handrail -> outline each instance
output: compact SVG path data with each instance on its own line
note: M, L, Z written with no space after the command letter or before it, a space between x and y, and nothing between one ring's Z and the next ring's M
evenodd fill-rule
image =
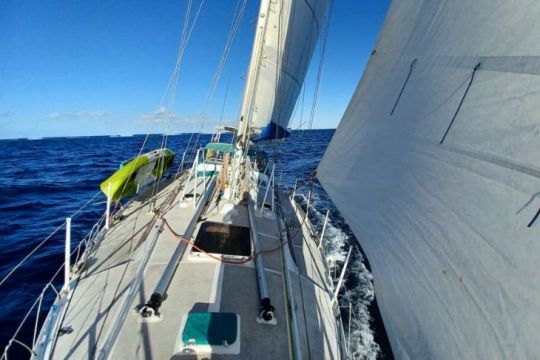
M194 205L196 202L197 180L197 169L199 162L199 150L201 149L197 149L196 153L195 158L190 169L188 177L186 181L186 186L183 188L182 193L180 198L182 202L185 197L187 186L194 174L195 179L193 191L193 201Z
M64 262L45 285L19 324L13 335L6 345L2 354L0 360L7 360L10 351L14 345L18 345L23 348L29 351L31 357L40 356L47 353L51 349L39 347L37 343L43 344L43 333L46 326L60 326L59 320L63 316L61 312L65 310L65 306L69 300L71 290L73 287L73 275L79 273L82 266L93 252L105 232L103 225L106 220L106 214L103 214L84 237L79 242L75 248L69 252L69 257L66 255ZM25 256L0 282L0 286L6 282L30 257L59 231L67 225L66 220L56 228ZM49 290L53 291L55 295L51 308L55 306L59 309L59 315L55 318L51 319L50 313L45 319L45 323L40 328L39 324L43 301ZM30 317L33 311L36 311L36 317L33 325L32 342L31 346L23 341L17 338ZM74 219L81 211L90 205L102 204L100 203L92 203L95 198L102 193L100 190L87 201L68 218ZM63 269L69 270L69 275L62 285L65 291L56 288L54 283L58 281L58 277ZM66 263L67 259L71 260L74 257L73 265L66 269ZM71 284L67 283L68 280Z
M343 295L332 300L338 308L348 308L348 317L346 325L341 315L337 319L342 332L341 341L342 351L346 353L346 358L350 358L352 354L352 345L351 341L353 328L353 323L357 321L355 312L353 310L353 306L356 302L352 299L349 291L346 287L342 280L344 272L340 275L341 281L330 273L331 279L334 284L334 298L343 290ZM336 264L329 262L326 256L326 244L324 240L328 235L327 228L329 217L328 212L324 215L318 211L315 205L303 194L298 192L296 186L289 199L295 204L299 203L295 199L296 196L302 197L306 204L307 208L305 212L300 207L297 209L305 214L309 213L309 209L312 209L322 216L324 216L324 220L318 231L306 214L304 223L313 236L313 240L318 243L317 247L321 251L327 271L331 268L336 269ZM346 263L352 252L359 252L357 247L351 245L348 252ZM349 330L345 333L345 324Z
M64 268L64 262L45 285L19 324L16 330L6 346L0 360L8 360L8 355L11 349L16 345L28 351L31 356L37 356L36 347L39 336L39 328L40 314L45 296L49 291L53 291L55 295L54 304L62 297L62 293L55 287L54 283ZM76 253L72 274L77 272L79 268L90 255L97 242L96 240L102 232L102 225L105 219L105 215L102 215L99 220L95 223L85 237L82 238L79 243L70 253L71 258ZM346 354L350 355L351 347L351 324L356 316L352 310L352 302L349 292L346 288L345 297L340 297L340 300L346 299L348 303L349 313L347 338L342 339L345 343ZM65 221L43 240L4 277L0 282L0 286L29 258L48 240L56 234L59 230L63 228L66 223ZM33 325L32 344L30 345L17 338L34 310L36 311L36 317ZM321 231L317 237L320 246L325 235L325 225L322 226L322 230L317 231L306 215L305 224L309 228L311 232L316 234ZM74 217L80 213L100 193L98 192L70 217ZM323 245L321 250L326 267L330 269L331 265L328 263L328 259L324 256L325 250ZM343 332L344 330L344 324L343 320L340 316L338 321ZM295 191L295 196L300 196L307 200L306 196ZM310 208L317 209L310 201L306 210ZM339 292L339 288L335 288L335 295ZM193 164L196 170L197 161ZM338 308L342 308L342 305L337 304ZM295 198L290 199L296 203ZM333 281L337 280L332 277ZM329 220L325 219L325 223Z
M49 240L61 229L62 229L66 222L64 221L57 227L47 236L41 241L18 263L0 280L0 286L2 286L13 274L18 269L42 246ZM70 218L74 218L98 196L101 192L97 192L96 194L70 216Z
M40 313L42 309L43 301L48 291L53 291L55 295L53 305L62 297L62 293L54 285L65 266L65 261L45 285L26 313L6 346L5 345L4 351L0 357L0 360L7 360L10 351L13 346L17 345L29 351L31 356L37 356L36 348L39 332ZM87 234L69 254L70 258L75 255L75 261L71 273L77 272L81 265L89 256L97 242L96 240L102 232L100 230L105 218L103 214L99 220L95 223ZM0 283L1 286L10 276L48 240L61 229L66 225L65 221L59 226L41 242L24 258L8 273ZM36 317L33 325L32 342L31 346L23 341L17 338L33 312L36 311ZM72 215L73 218L97 196L96 194Z
M14 266L11 270L0 282L0 286L4 284L18 268L19 268L44 244L61 229L62 229L65 224L65 221L60 225L51 233L35 247L18 263Z

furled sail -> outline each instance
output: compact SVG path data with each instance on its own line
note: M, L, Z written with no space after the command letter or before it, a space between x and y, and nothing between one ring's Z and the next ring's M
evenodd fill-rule
M421 359L536 359L540 350L540 277L538 271L540 256L540 31L540 2L531 0L402 0L393 1L376 47L355 93L317 171L320 181L350 225L366 253L372 267L378 302L394 353L398 358Z
M262 0L258 20L252 55L245 89L241 113L242 118L256 135L252 140L268 140L288 136L286 129L302 86L317 40L323 29L325 17L331 0ZM241 133L247 131L247 126L239 126Z

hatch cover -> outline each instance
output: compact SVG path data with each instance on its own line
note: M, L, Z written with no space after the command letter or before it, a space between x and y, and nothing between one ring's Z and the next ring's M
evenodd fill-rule
M202 224L195 240L195 245L206 252L228 255L241 256L251 256L251 248L250 229L247 227L238 226L227 224L207 221ZM199 249L193 248L192 252L199 252Z

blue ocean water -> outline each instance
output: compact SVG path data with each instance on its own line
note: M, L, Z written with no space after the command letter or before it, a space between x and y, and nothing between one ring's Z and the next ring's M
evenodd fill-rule
M4 277L25 255L63 223L64 219L98 194L72 221L72 237L74 246L85 236L104 211L104 197L99 193L99 184L118 168L121 162L137 155L144 141L144 136L122 137L51 138L35 140L0 140L0 219L0 280ZM294 131L290 138L278 147L266 149L277 161L276 177L282 188L291 189L298 180L298 201L304 202L309 190L313 192L311 220L320 227L327 208L332 220L328 229L327 256L338 272L347 249L351 245L358 247L356 240L320 185L312 176L333 134L333 130ZM63 263L64 249L64 232L61 228L34 253L0 288L0 312L1 316L0 347L2 351L45 285ZM351 327L351 349L359 359L392 358L375 300L369 267L361 251L356 251L346 278L342 299L343 306L349 297L354 303ZM168 136L167 146L178 154L182 154L191 138L190 134ZM28 341L32 335L37 311L30 314L18 339ZM144 151L161 147L162 135L153 135L148 138ZM47 291L40 319L45 318L47 307L55 297L52 291ZM201 146L210 141L210 135L200 135ZM348 310L344 309L342 316L349 322ZM173 172L180 162L181 156L177 155ZM62 283L59 275L56 285Z

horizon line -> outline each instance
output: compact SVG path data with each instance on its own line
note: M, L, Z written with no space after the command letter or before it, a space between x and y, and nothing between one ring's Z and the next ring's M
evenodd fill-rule
M0 141L34 140L57 139L78 138L83 138L106 137L123 137L146 136L162 136L166 134L162 133L149 133L147 134L135 133L130 135L116 134L106 134L84 135L55 136L29 137L14 137L0 138ZM206 132L185 132L181 133L168 134L167 136L177 136L195 134L207 135L211 135L214 133ZM291 132L304 131L336 130L336 128L313 128L311 129L298 129L290 130Z

